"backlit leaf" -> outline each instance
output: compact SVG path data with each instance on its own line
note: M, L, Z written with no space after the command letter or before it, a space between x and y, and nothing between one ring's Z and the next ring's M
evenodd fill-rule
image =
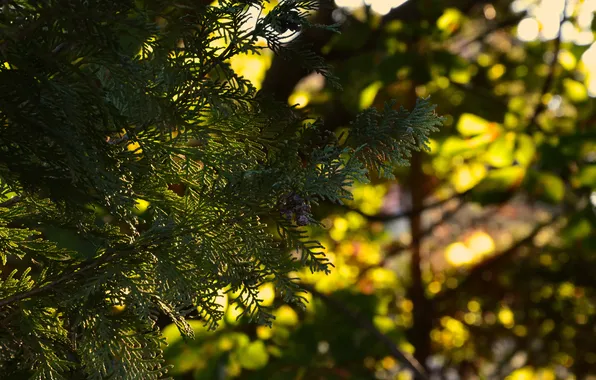
M241 366L247 369L254 370L260 369L266 366L269 360L269 354L266 347L264 342L260 340L252 342L245 346L241 347L238 351L238 359Z
M468 113L464 113L460 117L456 127L459 133L464 136L472 136L487 132L489 129L489 122L478 116Z

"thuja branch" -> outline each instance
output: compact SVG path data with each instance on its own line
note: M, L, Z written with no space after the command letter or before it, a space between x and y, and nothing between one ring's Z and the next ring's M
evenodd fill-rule
M123 255L127 250L122 251L115 251L109 252L98 258L83 263L73 270L64 274L64 275L53 281L45 285L23 292L15 294L0 301L0 308L7 306L16 302L34 297L46 292L50 291L58 286L75 279L77 277L101 265L109 262Z

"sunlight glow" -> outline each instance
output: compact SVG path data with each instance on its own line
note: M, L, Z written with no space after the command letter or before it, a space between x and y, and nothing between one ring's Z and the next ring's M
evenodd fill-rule
M371 10L376 13L382 15L389 13L392 9L400 6L408 0L334 0L337 6L351 11L359 8L364 5L370 6Z
M498 315L498 319L504 326L509 327L509 328L514 326L515 321L513 312L507 307L504 306L499 310Z
M460 266L464 265L469 264L473 261L474 257L474 253L466 246L462 243L458 242L452 244L447 247L445 254L447 261L451 264L455 266Z
M357 9L363 5L363 0L335 0L336 5L339 7L346 8L349 10Z
M370 6L373 11L381 15L384 15L390 12L393 8L397 8L406 2L408 0L365 0L365 3Z
M519 24L517 29L517 33L518 37L521 41L526 41L524 42L535 40L539 35L539 25L535 18L524 18Z
M596 97L596 41L583 54L581 59L586 68L588 72L586 80L586 84L589 97Z
M586 0L582 1L574 0L541 0L536 2L525 0L515 0L511 5L512 11L516 13L526 12L527 16L518 24L518 38L523 41L527 42L539 39L544 41L555 39L561 32L561 39L565 42L572 42L578 45L588 45L594 41L594 37L591 29L592 22L596 8L596 0ZM563 24L561 29L560 24L564 14L567 19Z
M288 101L291 106L296 106L297 109L304 108L309 102L309 94L304 92L295 92L297 93L292 94L289 99Z
M487 255L493 253L495 249L495 244L491 236L485 232L481 231L477 231L467 239L466 243L470 250L476 255Z
M496 11L493 5L491 4L486 4L484 7L483 11L486 19L491 20L493 20L496 16Z

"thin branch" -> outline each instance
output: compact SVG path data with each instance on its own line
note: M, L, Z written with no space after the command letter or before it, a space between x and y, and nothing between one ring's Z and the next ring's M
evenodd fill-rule
M444 302L449 300L463 290L462 287L476 280L481 279L484 273L491 270L508 259L513 255L522 247L531 243L534 238L544 229L556 223L558 219L558 215L554 215L549 221L536 225L528 235L515 243L507 249L480 263L472 268L472 272L460 282L456 288L447 290L433 298L433 302Z
M354 321L361 327L368 331L380 341L389 351L391 356L413 371L416 379L428 379L426 372L420 363L408 353L401 351L389 337L381 332L367 317L352 309L330 296L322 293L318 291L314 288L305 284L301 284L302 287L313 295L317 297L330 307L340 312Z
M408 245L407 246L401 245L397 245L390 248L385 255L381 261L377 264L371 265L366 267L361 270L359 275L358 280L362 279L366 273L375 268L383 267L387 264L390 259L395 257L407 251L412 246ZM421 231L421 238L424 238L433 233L434 230L439 226L445 223L450 219L456 215L466 203L461 201L453 210L446 211L441 218L441 219L431 224Z
M0 208L7 208L11 207L17 203L21 200L21 196L15 196L1 203L0 204Z
M517 25L524 17L519 16L503 20L494 24L490 27L487 28L470 39L460 44L454 43L454 44L460 52L471 44L478 41L482 40L491 34L499 30L509 27Z
M349 208L349 211L353 211L365 217L370 221L374 221L387 222L397 220L403 218L410 217L417 214L436 208L452 200L456 199L460 199L466 196L470 191L468 191L461 193L456 194L450 197L433 202L420 208L414 208L399 213L393 214L381 214L371 215L367 214L360 210L356 208Z
M562 17L559 27L559 32L557 37L555 40L555 45L553 51L553 55L552 62L550 62L548 74L543 84L538 101L538 103L528 123L528 129L531 130L536 128L537 124L537 118L542 112L546 110L546 105L542 101L542 99L552 86L554 79L558 58L559 53L561 48L562 28L563 24L567 19L566 17ZM567 0L566 0L564 10L567 4Z

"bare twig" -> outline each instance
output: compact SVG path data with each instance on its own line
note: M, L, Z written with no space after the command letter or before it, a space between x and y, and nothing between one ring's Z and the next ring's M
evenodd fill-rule
M536 128L537 124L537 118L542 112L546 110L546 106L543 102L542 99L552 86L554 79L556 69L557 65L558 57L561 48L562 28L563 24L567 19L566 17L562 17L559 27L559 32L557 37L555 40L555 45L553 51L553 57L549 67L549 71L547 76L543 84L538 101L538 103L528 123L528 129L531 130ZM567 2L566 0L564 9L566 8Z
M455 44L458 50L460 51L467 47L471 44L478 41L482 40L491 34L499 30L517 25L523 18L519 16L500 21L496 23L482 31L475 36L468 40L460 44L459 45Z
M347 317L355 322L361 327L368 331L380 341L389 351L392 357L402 363L412 371L416 379L429 379L423 367L417 360L407 353L400 350L390 338L377 329L375 325L366 317L330 296L322 293L310 286L303 284L301 286L312 294L320 299L330 307L340 312Z
M362 269L357 279L362 279L367 272L375 268L380 267L384 267L391 258L395 257L400 254L406 252L411 246L398 245L394 247L387 252L385 256L380 262L379 264L371 265ZM445 223L458 213L466 203L461 201L453 210L446 211L441 218L441 219L431 224L421 231L421 238L427 237L428 235L432 234L435 229L439 226Z
M356 208L349 208L349 211L353 211L365 217L370 221L376 221L385 222L392 221L403 218L410 217L413 215L422 213L422 212L436 208L452 200L456 199L460 199L466 196L470 191L465 192L456 194L450 197L433 202L420 208L414 208L399 213L393 214L381 214L371 215L367 214L360 210Z
M444 302L449 300L460 292L464 286L477 280L481 279L484 273L491 270L510 258L513 255L522 247L531 243L534 238L544 229L554 224L558 219L558 215L554 215L549 221L536 225L528 235L511 246L507 249L480 263L472 268L472 272L460 282L456 288L447 290L444 292L437 295L433 300L434 303Z

